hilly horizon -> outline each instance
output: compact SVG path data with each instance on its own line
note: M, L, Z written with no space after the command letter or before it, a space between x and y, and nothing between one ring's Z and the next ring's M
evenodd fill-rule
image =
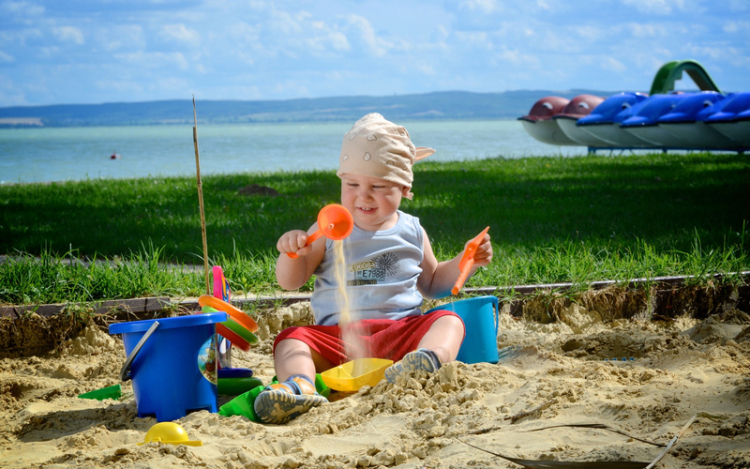
M316 98L298 98L286 100L195 100L199 123L223 124L228 123L253 123L347 121L355 120L368 112L378 112L391 120L503 119L514 119L528 113L534 103L543 97L553 95L570 99L581 94L590 94L606 97L618 92L573 89L564 91L542 90L524 90L489 93L450 91L388 96L351 96ZM0 127L8 128L41 127L98 126L193 124L192 99L170 100L92 104L70 104L0 107Z

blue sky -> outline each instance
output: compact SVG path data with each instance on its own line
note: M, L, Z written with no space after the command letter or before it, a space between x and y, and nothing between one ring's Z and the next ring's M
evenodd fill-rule
M748 91L750 83L750 0L470 0L460 1L418 0L334 1L197 0L0 0L0 106L147 101L169 99L223 99L260 100L334 96L406 94L453 90L496 92L524 89L564 90L577 89L648 91L657 68L669 60L695 59L702 63L723 91ZM689 89L693 83L686 77L680 87Z

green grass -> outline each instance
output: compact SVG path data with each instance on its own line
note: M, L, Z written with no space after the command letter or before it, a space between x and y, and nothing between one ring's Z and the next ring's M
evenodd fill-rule
M749 270L750 166L749 156L727 153L659 154L612 156L503 158L450 163L421 162L415 168L414 201L405 200L401 208L421 219L440 261L460 253L465 242L489 224L495 253L494 263L471 279L468 286L510 285L565 282L581 283L669 275L698 275ZM164 269L163 262L203 265L196 181L194 177L108 180L0 186L0 254L42 256L42 263L27 257L0 265L0 303L19 303L124 298L149 294L194 295L202 293L204 282L202 271ZM285 230L310 227L322 206L339 201L339 181L334 171L224 174L202 178L210 264L222 266L235 293L274 291L275 242ZM72 267L64 260L70 256L122 260L116 267ZM270 187L281 193L279 197L241 195L238 190L250 184Z

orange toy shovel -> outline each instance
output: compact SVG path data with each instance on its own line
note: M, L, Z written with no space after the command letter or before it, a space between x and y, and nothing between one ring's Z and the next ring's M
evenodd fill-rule
M484 236L488 231L490 227L488 226L468 244L461 260L459 264L460 274L454 286L451 291L452 295L457 295L463 287L465 282L474 263L474 257L479 246Z
M354 224L352 215L344 206L337 204L329 204L322 208L319 213L317 218L318 226L318 230L311 234L309 236L305 246L310 245L321 236L334 240L342 240L351 234ZM286 254L291 258L297 258L298 254L290 252Z

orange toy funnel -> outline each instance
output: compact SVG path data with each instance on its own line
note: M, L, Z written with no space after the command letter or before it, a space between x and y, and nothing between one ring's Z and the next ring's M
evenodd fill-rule
M479 246L484 236L488 231L490 227L488 226L467 245L462 258L459 263L460 274L451 291L452 295L457 295L463 287L465 282L474 263L474 257Z
M321 209L317 217L318 226L318 230L311 234L309 236L305 246L310 245L321 236L334 240L342 240L349 236L353 229L354 223L351 213L344 206L337 204L329 204ZM296 253L286 253L291 258L298 258Z

